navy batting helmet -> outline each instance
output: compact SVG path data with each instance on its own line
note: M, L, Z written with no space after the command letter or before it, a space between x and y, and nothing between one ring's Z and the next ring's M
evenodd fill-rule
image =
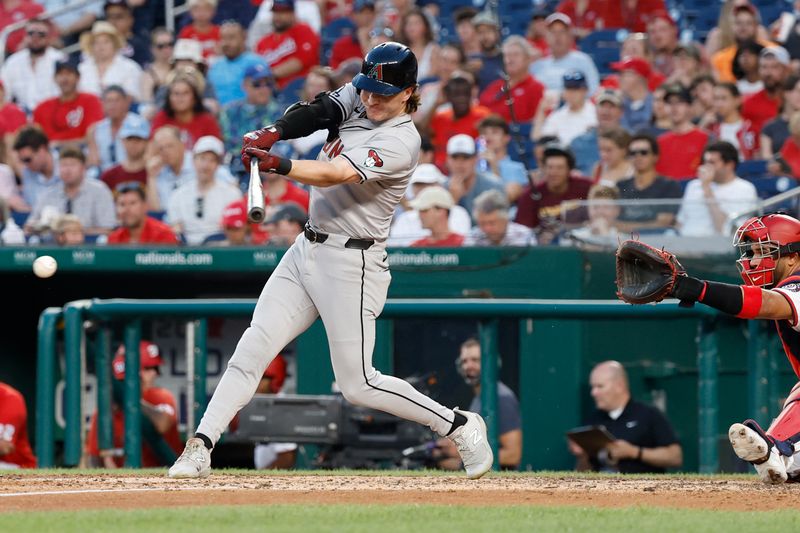
M417 60L413 52L406 46L396 42L386 42L376 46L366 56L362 64L361 72L353 78L353 85L359 90L364 90L383 95L393 95L408 87L416 86L417 80Z

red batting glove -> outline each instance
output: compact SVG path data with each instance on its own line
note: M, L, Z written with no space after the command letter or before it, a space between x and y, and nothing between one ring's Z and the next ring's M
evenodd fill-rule
M280 133L274 125L271 125L264 128L254 131L248 133L243 136L242 141L243 148L242 153L244 156L244 150L248 148L257 148L263 150L269 150L280 138Z
M242 156L242 160L245 167L249 172L251 159L255 158L259 160L259 170L265 172L271 172L286 175L291 170L292 164L290 159L283 158L272 154L267 151L254 148L245 148Z

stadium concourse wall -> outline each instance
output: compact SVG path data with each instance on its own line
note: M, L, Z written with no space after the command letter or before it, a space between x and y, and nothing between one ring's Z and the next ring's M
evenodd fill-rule
M527 468L567 469L573 466L563 437L563 429L577 425L592 405L588 390L588 373L595 363L610 358L621 360L629 370L635 397L664 407L684 446L685 470L698 469L697 318L652 321L642 320L502 320L500 326L501 379L519 393L525 438L523 465ZM0 379L18 387L25 394L30 412L35 413L36 323L43 309L84 298L186 298L255 297L284 252L280 249L260 248L214 249L202 248L154 249L96 248L0 248L0 266L12 304L3 323L4 352L0 362ZM487 298L614 299L614 254L544 247L530 248L395 249L390 251L393 279L390 298ZM468 405L470 392L457 376L453 364L460 342L477 330L477 323L463 320L400 320L381 323L375 357L377 368L403 377L435 372L438 386L434 391L444 403ZM723 441L729 422L753 416L766 423L777 410L779 398L793 383L773 343L761 355L762 363L772 370L768 395L757 406L748 392L747 368L760 356L748 352L747 340L754 333L743 320L725 319L717 324L720 357L719 408L720 464L725 471L737 468ZM323 328L319 322L297 341L297 390L301 393L330 393L332 378ZM716 256L683 262L694 275L726 281L737 281L732 256ZM31 264L38 255L54 255L60 266L55 277L43 280L32 275ZM29 416L29 430L33 433L33 416Z

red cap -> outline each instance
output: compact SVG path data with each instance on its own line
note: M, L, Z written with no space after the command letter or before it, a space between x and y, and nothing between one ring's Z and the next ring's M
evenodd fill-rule
M652 13L647 21L652 21L658 19L663 19L673 26L678 27L675 21L666 10L659 10Z
M238 200L225 207L222 216L222 226L226 227L243 228L247 223L247 215L245 206L242 201Z
M624 71L628 70L633 71L645 78L649 77L651 73L651 68L649 64L645 59L638 57L629 57L617 62L612 62L610 65L612 69L619 71Z
M287 362L279 353L264 372L263 377L266 378L271 379L269 390L270 393L275 393L279 392L287 376Z
M150 341L142 340L140 343L140 369L155 367L159 367L163 363L158 346ZM112 362L112 368L114 377L119 380L123 379L125 374L125 347L123 343L119 347Z
M752 15L757 18L758 16L758 11L755 6L749 3L743 4L735 5L732 10L734 15L739 13L741 11L747 11Z

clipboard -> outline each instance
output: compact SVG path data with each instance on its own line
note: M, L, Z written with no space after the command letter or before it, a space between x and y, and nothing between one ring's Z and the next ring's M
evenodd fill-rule
M586 451L590 456L594 456L609 443L617 439L602 425L584 426L574 428L566 432L566 436Z

